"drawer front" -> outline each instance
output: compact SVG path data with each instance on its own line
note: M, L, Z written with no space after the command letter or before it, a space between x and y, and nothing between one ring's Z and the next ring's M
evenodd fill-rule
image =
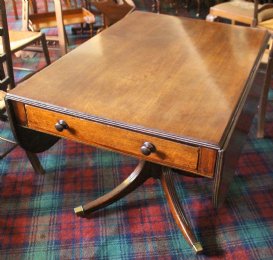
M94 146L101 147L138 157L139 159L152 161L161 164L193 172L197 172L199 152L199 148L166 140L143 134L95 122L77 118L72 116L50 111L35 107L26 105L25 107L28 127L37 130L70 139L89 144ZM155 145L156 151L147 156L143 155L140 149L146 141ZM55 125L59 120L64 120L69 127L60 132L56 130Z

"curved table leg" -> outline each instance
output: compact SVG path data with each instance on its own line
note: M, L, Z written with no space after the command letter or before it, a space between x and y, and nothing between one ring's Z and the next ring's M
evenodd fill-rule
M189 222L186 217L185 213L179 201L179 199L176 192L175 187L173 180L174 174L170 168L168 168L162 167L162 172L160 178L163 189L169 205L172 214L183 235L187 241L192 247L196 253L199 253L203 251L202 245L201 244L196 238L192 230L192 228Z
M175 220L187 242L190 244L196 253L199 253L203 251L202 245L198 241L193 233L191 225L187 219L182 207L179 201L175 188L174 184L173 179L175 172L171 169L167 167L163 167L155 164L143 161L140 161L136 168L130 175L127 179L126 179L119 185L110 192L95 200L80 206L74 208L75 213L79 216L83 216L87 213L95 211L113 203L130 193L145 182L145 181L151 177L156 178L160 178L162 186L164 191L171 211Z
M130 176L114 189L108 193L102 196L95 200L83 205L74 208L74 211L77 215L82 216L86 213L89 212L93 212L115 202L128 194L144 183L146 180L152 176L148 170L152 170L149 163L145 163L145 161L140 161L136 168L130 175Z

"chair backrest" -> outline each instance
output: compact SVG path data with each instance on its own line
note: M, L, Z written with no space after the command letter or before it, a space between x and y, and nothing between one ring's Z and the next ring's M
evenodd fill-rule
M135 9L135 5L133 1L119 0L116 1L112 0L96 0L91 3L103 14L104 22L104 26L107 27L113 24L121 19L131 12Z
M48 0L44 0L44 8L45 8L42 13L38 13L37 6L36 7L36 13L30 14L29 10L30 8L30 1L32 0L23 0L22 11L22 30L25 31L30 30L34 30L30 22L30 19L36 20L42 18L50 17L52 16L52 12L47 12L48 10ZM66 37L64 23L62 8L61 0L54 0L54 5L56 21L58 33L58 40L61 47L61 51L63 56L67 52Z
M0 67L1 65L0 71L1 75L0 76L0 89L6 91L7 89L11 89L15 87L15 84L13 71L12 56L10 46L9 33L8 26L7 17L6 13L5 0L0 0L0 13L1 11L0 20L1 18L0 25L0 35L2 42L1 46L3 50L0 50Z
M65 7L71 8L73 2L73 5L75 8L80 7L82 6L78 6L78 4L77 0L63 0L65 5L67 6Z
M259 23L260 22L265 21L271 19L273 19L273 5L272 3L268 3L261 5L259 5L259 0L254 0L254 17L252 26L256 27Z
M28 31L29 27L30 27L29 24L29 15L30 1L28 0L22 0L22 30L24 31Z
M23 0L23 14L22 16L23 30L27 30L38 31L45 28L57 27L58 35L52 36L47 35L46 39L49 41L58 41L62 55L67 54L67 45L68 45L66 32L65 29L65 25L69 25L89 23L94 23L95 19L94 15L89 11L81 7L82 6L78 7L77 1L73 0L43 0L43 5L39 5L35 13L30 13L29 10L31 0ZM55 10L48 10L48 6L51 9L53 2ZM64 9L61 8L63 3Z
M77 7L79 7L78 4L77 0L62 0L62 2L66 8L71 8L72 6ZM30 8L32 11L32 13L38 13L38 8L36 0L29 0L29 4ZM44 10L45 14L47 12L49 12L49 5L55 0L40 0L42 3Z

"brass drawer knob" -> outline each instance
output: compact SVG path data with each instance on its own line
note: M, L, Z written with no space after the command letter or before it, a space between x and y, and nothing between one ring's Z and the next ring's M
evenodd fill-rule
M59 120L55 125L56 130L60 132L61 132L65 129L69 129L69 127L67 123L63 120Z
M156 148L152 143L148 142L144 142L144 143L141 147L140 149L142 153L142 154L147 156L156 151Z

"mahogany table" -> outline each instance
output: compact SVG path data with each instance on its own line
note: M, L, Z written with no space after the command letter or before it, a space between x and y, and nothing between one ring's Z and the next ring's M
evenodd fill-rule
M172 213L185 238L197 253L203 249L194 234L176 194L173 179L174 173L185 173L212 179L214 183L213 198L214 204L217 208L224 199L235 169L237 160L257 106L260 90L255 80L258 66L269 37L267 32L260 30L150 13L136 11L121 21L94 37L20 85L7 94L6 101L14 134L19 144L26 150L28 155L44 151L53 145L60 137L74 140L139 158L140 162L131 175L122 183L112 191L96 200L75 208L76 215L84 215L101 208L119 199L132 191L151 177L160 179Z

